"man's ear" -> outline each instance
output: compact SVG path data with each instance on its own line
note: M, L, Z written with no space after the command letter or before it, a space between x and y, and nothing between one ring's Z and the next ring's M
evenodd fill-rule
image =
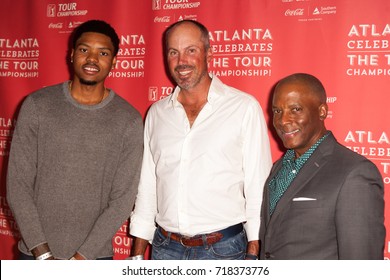
M319 107L319 116L321 120L325 120L327 116L328 112L328 108L327 104L321 104Z

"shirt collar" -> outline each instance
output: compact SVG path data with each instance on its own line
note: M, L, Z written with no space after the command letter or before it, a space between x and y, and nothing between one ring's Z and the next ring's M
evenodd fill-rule
M223 95L224 91L224 85L220 79L216 76L211 73L209 73L209 75L212 79L209 90L207 100L210 105L214 105L213 104L217 98ZM180 104L177 99L180 91L180 87L176 86L173 93L170 95L168 104L169 103L172 107L172 108L176 107Z
M330 131L329 131L323 136L314 144L302 155L299 158L295 159L295 153L293 149L288 149L283 158L283 165L289 164L291 163L295 164L298 169L302 167L309 157L313 154L316 149L330 133Z

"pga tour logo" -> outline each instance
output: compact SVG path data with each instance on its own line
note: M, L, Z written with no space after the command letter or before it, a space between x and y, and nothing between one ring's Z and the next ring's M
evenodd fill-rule
M157 101L158 99L158 88L156 87L149 87L149 91L148 96L149 101Z
M152 0L152 9L155 10L161 10L161 0Z
M55 17L56 13L56 5L54 4L48 4L47 9L47 17Z

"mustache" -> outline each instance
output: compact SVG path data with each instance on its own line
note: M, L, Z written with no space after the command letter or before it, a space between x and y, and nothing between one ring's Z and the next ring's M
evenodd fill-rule
M194 69L194 67L189 65L180 65L175 67L175 71L181 71L190 70Z
M83 65L83 68L88 67L93 67L99 69L100 69L98 65L94 63L87 63Z

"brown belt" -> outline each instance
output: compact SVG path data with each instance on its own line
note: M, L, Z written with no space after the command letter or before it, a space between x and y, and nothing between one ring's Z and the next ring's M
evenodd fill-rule
M162 234L167 238L170 234L170 239L180 243L184 246L190 247L201 246L205 245L204 244L203 238L208 246L216 243L225 237L230 237L235 235L239 233L243 229L242 224L239 224L220 231L207 234L197 235L193 237L186 237L182 235L176 233L168 232L161 227L159 227Z

